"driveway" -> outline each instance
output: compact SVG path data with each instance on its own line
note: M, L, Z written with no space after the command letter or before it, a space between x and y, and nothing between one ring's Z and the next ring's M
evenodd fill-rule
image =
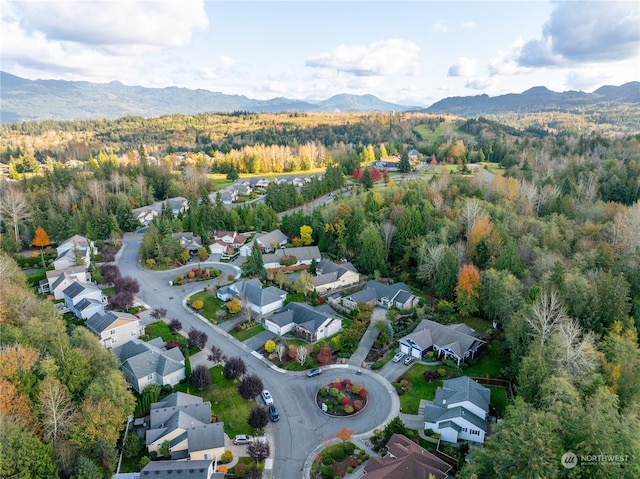
M277 335L271 331L265 330L243 342L248 347L253 350L257 350L263 347L266 341L277 337Z
M359 367L363 365L368 354L379 334L379 332L374 325L379 321L383 321L387 324L386 314L387 310L383 308L375 307L372 313L372 317L368 327L359 343L358 348L349 360L349 364L355 366Z

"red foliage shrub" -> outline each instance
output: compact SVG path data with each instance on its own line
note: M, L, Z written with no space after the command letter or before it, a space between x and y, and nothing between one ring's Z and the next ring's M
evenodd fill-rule
M172 349L179 346L179 344L174 340L168 340L166 344L166 348L167 350Z
M342 383L345 388L347 388L351 386L351 382L350 379L346 378L345 378Z
M377 181L381 179L382 175L381 171L377 168L375 168L370 170L371 176L373 181Z
M363 401L359 400L355 400L352 404L355 410L356 411L360 411L363 407L364 405Z
M347 397L343 397L341 400L341 404L344 406L346 406L350 404L351 402L350 398Z
M364 388L363 387L360 391L359 396L362 398L366 398L368 393L366 389Z
M342 388L342 384L339 380L335 380L332 385L332 387L337 388L335 389L341 390Z
M363 169L361 168L357 168L356 170L355 168L352 174L353 178L358 181L362 178L363 173Z

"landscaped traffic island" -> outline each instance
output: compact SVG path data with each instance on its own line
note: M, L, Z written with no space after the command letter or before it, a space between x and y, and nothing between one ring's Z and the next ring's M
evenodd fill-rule
M354 384L348 379L341 380L337 378L334 381L321 387L316 394L316 401L317 405L322 411L331 416L338 417L343 417L357 414L365 408L367 403L368 392L363 385L358 383Z

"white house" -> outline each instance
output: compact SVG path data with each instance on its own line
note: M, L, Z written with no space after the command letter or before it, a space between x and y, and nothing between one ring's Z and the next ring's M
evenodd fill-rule
M285 306L283 310L264 319L264 328L280 336L291 332L296 335L303 337L312 343L322 339L327 338L339 332L342 328L342 320L336 316L334 311L327 305L321 305L314 308L305 303L291 302Z
M359 274L354 266L349 262L339 264L326 260L320 260L316 267L316 275L313 279L313 284L315 289L318 294L323 294L330 290L343 287L357 283L359 280Z
M181 392L177 392L168 396L161 401L151 404L149 428L146 432L145 442L149 452L158 452L164 443L168 442L171 459L190 459L191 461L220 459L224 451L224 423L220 422L212 423L210 402L204 402L202 398Z
M240 252L241 256L250 256L253 246L253 242L257 242L260 248L263 253L268 253L285 246L289 239L278 229L259 236L257 234L253 241L246 244L240 248Z
M95 248L94 243L83 236L75 235L60 244L57 248L57 257L54 261L54 270L62 270L76 266L89 266L91 262L91 253Z
M263 254L262 257L265 269L275 269L283 267L282 261L287 258L295 258L296 261L287 266L310 265L315 258L316 262L321 262L321 255L317 246L305 246L303 247L298 247L282 249L278 249L274 253L268 254Z
M388 309L394 307L400 310L411 309L419 304L419 298L412 293L410 287L404 283L400 282L392 284L387 284L373 280L366 283L363 289L348 296L342 299L342 305L348 309L352 310L356 308L358 303L364 303Z
M43 294L48 294L52 295L56 301L64 298L63 291L74 282L84 283L89 282L91 278L85 265L80 266L74 266L61 270L50 270L46 272L46 279L39 282L39 292Z
M460 440L467 440L483 444L487 430L487 415L490 399L490 390L466 376L456 378L443 381L443 387L436 392L434 400L426 405L424 411L424 427L440 434L443 441L454 442Z
M110 349L114 347L125 343L133 339L137 339L144 333L144 329L141 325L139 319L132 315L127 313L109 311L105 313L97 313L92 316L86 321L85 326L98 337L103 347Z
M463 324L453 324L445 325L429 320L423 320L412 332L399 340L400 350L405 353L417 358L422 359L428 351L434 351L444 359L452 359L459 364L467 359L474 359L487 344L476 331Z
M102 290L92 283L81 283L76 281L63 290L63 294L65 305L76 317L80 318L87 319L95 314L104 312L104 305L107 298L103 295Z
M217 292L217 297L221 300L226 302L234 298L238 298L242 304L247 306L252 310L255 315L261 316L272 312L282 307L287 294L284 290L271 286L263 288L259 279L255 278L246 281L242 280L230 285L219 288Z
M120 361L127 382L140 394L148 384L170 385L174 386L185 378L185 359L179 347L168 349L161 338L156 338L146 343L138 339L134 339L112 349Z

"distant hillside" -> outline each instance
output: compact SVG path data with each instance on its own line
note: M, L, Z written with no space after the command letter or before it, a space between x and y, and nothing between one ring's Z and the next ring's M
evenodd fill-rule
M573 91L561 92L554 92L544 87L534 87L520 94L508 94L492 97L485 94L476 96L447 98L437 102L427 108L419 111L431 113L449 113L466 117L507 112L528 112L554 110L575 111L583 108L611 102L640 104L640 82L635 81L619 86L604 86L591 93Z
M339 111L351 112L404 111L407 107L382 101L373 95L338 95L320 102L308 102L284 98L277 98L269 100L258 100L239 95L230 95L200 89L196 90L175 87L159 88L148 88L137 86L128 86L118 82L102 84L56 80L28 80L0 71L0 95L2 102L0 121L4 123L20 121L53 119L60 120L75 120L105 118L111 119L130 116L154 117L169 114L192 114L210 112L222 112L245 111L253 112L312 111L326 112Z

